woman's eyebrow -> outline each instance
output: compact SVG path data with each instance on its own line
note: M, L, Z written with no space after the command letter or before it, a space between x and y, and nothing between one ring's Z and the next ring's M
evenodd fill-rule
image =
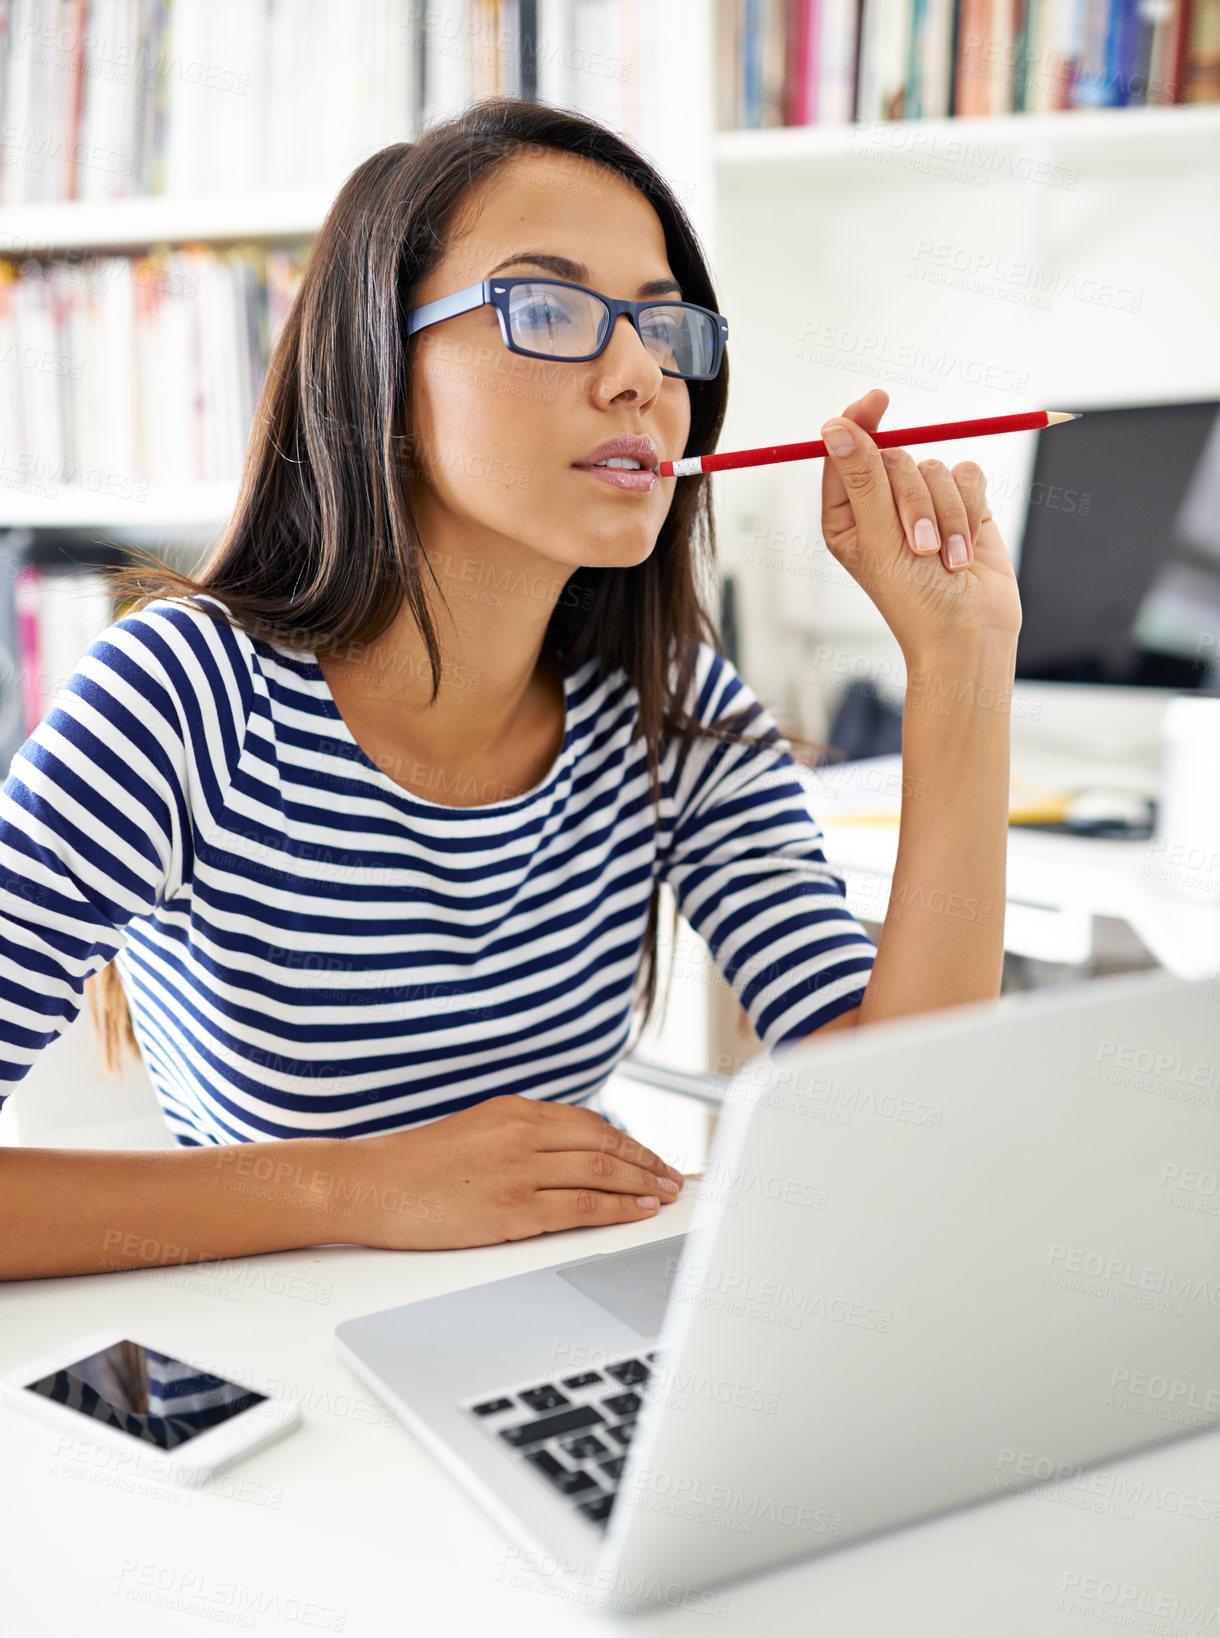
M510 266L523 263L530 263L571 281L584 284L588 283L589 271L585 264L560 256L543 253L523 253L510 257L488 272L488 277ZM681 297L681 287L675 280L663 278L646 282L639 287L638 295L642 298L674 292Z

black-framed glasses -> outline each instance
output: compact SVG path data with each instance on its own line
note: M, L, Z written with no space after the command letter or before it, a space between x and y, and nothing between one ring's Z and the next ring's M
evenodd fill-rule
M690 380L711 380L720 372L728 326L723 315L693 303L652 299L644 301L617 300L584 286L559 280L518 277L489 279L411 310L406 316L406 337L429 325L489 303L497 310L502 337L510 352L560 361L589 361L602 354L620 316L625 313L664 374Z

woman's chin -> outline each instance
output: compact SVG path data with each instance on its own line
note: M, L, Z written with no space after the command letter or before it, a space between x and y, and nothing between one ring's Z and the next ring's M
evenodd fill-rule
M619 538L600 547L586 547L581 560L581 568L611 568L624 569L636 567L647 561L655 549L656 541L655 536L649 541L633 546Z

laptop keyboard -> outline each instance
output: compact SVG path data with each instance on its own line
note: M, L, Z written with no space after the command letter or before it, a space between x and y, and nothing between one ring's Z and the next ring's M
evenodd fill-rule
M596 1369L585 1369L528 1386L482 1396L463 1407L503 1446L512 1451L558 1494L569 1498L574 1510L596 1527L606 1527L642 1400L634 1387L647 1381L658 1354L654 1351L623 1356Z

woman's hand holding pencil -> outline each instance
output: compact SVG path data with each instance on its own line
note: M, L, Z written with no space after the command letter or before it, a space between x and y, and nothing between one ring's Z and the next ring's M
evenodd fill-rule
M887 392L874 388L821 429L828 451L823 470L821 529L829 552L871 597L908 659L951 649L964 638L1015 640L1021 624L1020 602L1012 562L986 500L984 473L974 462L960 462L951 470L935 457L917 463L904 448L879 448L872 438L889 401Z
M660 475L680 477L793 460L824 458L822 531L830 550L877 604L906 652L908 638L917 642L948 636L952 640L971 630L1015 639L1022 620L1011 561L986 504L984 475L974 462L960 462L951 472L936 458L916 464L901 445L1039 429L1080 418L1075 412L1038 411L881 431L876 430L889 400L883 389L873 389L845 411L842 420L825 423L822 439L660 461ZM892 584L895 574L910 567L910 553L928 565L914 596L896 600ZM841 448L829 446L835 428L848 435ZM935 552L945 573L936 572L928 561ZM894 542L904 538L908 552L899 552Z

